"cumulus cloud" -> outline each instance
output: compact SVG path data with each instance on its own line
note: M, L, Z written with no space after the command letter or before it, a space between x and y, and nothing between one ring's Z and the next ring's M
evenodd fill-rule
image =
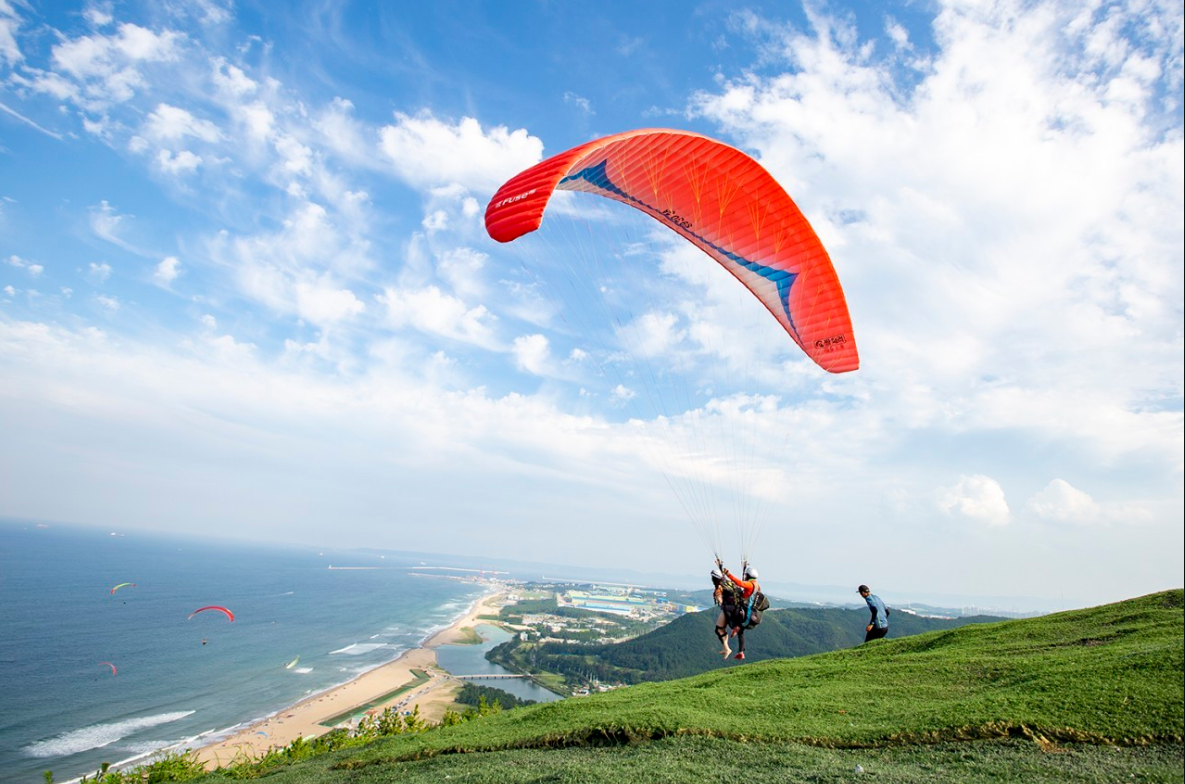
M1044 488L1027 501L1026 508L1041 518L1061 522L1091 523L1100 517L1100 507L1088 494L1074 487L1063 479L1054 479Z
M111 35L86 35L67 39L54 46L51 59L55 69L53 73L38 73L30 83L34 89L51 94L61 95L65 80L70 80L69 96L89 111L101 111L112 104L127 101L148 84L140 69L143 64L169 61L177 58L185 38L183 34L167 30L158 33L135 24L124 23Z
M212 64L212 77L216 88L236 97L241 98L253 94L258 88L257 82L249 77L243 70L223 57L214 57Z
M198 118L186 109L162 103L145 119L143 132L151 138L164 141L178 141L188 137L207 142L217 142L221 137L221 133L215 124L207 120Z
M7 262L10 266L26 270L31 277L38 277L43 273L44 269L42 265L28 261L14 254L8 257Z
M396 112L395 123L380 128L380 150L390 162L396 174L414 187L427 188L455 183L475 192L489 193L509 177L542 159L543 142L523 129L512 131L501 125L484 131L477 120L467 117L453 125L438 119L428 111L413 116Z
M105 283L110 276L112 272L111 266L105 262L100 263L90 262L88 268L88 274L91 279L97 283Z
M669 353L677 343L683 339L684 333L678 328L679 319L675 314L668 312L649 312L643 314L632 322L621 327L619 331L625 344L640 357L655 357Z
M166 287L181 274L181 263L175 256L168 256L160 261L155 267L153 275L153 280L159 285Z
M434 285L419 289L402 289L388 286L376 299L386 307L387 322L394 327L410 326L420 331L491 349L499 346L491 327L496 317L483 305L469 306L461 299L448 294Z
M993 527L1006 525L1010 519L1010 513L1003 489L997 481L989 477L981 475L962 476L954 486L940 489L936 494L936 504L938 509L950 516L961 517Z
M1145 405L1149 399L1180 399L1182 257L1185 253L1185 159L1179 126L1180 38L1152 31L1181 30L1179 8L1003 2L944 5L934 21L935 46L924 57L913 50L901 25L888 23L889 50L861 37L850 22L811 8L806 26L754 25L768 58L784 68L743 74L695 96L691 108L752 150L793 196L829 247L847 294L864 363L861 380L885 388L876 412L922 431L979 432L1007 429L1069 444L1104 462L1145 452L1166 460L1180 453L1180 414Z
M160 170L168 174L181 174L195 171L202 162L202 158L189 150L183 150L177 153L167 150L160 150L157 157L157 162Z
M512 350L519 368L535 375L547 375L550 356L550 348L548 339L543 335L537 334L516 337L513 342Z
M239 291L242 295L276 312L295 316L313 323L326 326L349 320L365 311L365 305L348 284L349 280L368 266L367 247L354 241L339 225L338 218L321 205L309 202L298 202L277 230L249 235L233 235L226 231L211 240L207 248L213 259L231 269Z
M365 306L351 290L305 281L300 281L295 284L296 303L297 311L301 317L318 324L331 324L351 318L363 312Z
M633 390L621 384L617 384L612 390L612 398L619 403L623 403L635 398L637 393Z

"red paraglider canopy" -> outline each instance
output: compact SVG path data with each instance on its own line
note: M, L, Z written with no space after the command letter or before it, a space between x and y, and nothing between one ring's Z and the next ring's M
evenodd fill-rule
M228 609L221 606L206 606L198 609L191 613L188 617L188 619L192 619L197 614L207 611L218 611L224 613L232 623L234 620L234 614Z
M839 373L858 369L859 359L845 297L830 258L808 221L786 192L762 166L741 151L707 137L679 130L645 129L613 135L567 150L516 175L500 188L487 207L485 221L490 237L504 243L540 228L545 208L555 189L593 192L641 210L690 241L732 273L759 299L807 355L828 372Z

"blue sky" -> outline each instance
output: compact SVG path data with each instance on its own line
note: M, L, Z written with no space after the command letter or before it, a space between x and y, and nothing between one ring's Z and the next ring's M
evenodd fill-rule
M1075 607L1183 584L1183 279L1182 8L1172 2L694 3L383 3L0 2L0 516L111 527L478 555L690 575L705 571L714 545L734 564L744 549L770 582L875 586L885 594L1038 597ZM499 183L547 156L600 136L641 127L673 127L711 135L756 157L797 201L827 245L846 291L863 362L859 372L830 377L799 354L720 269L659 227L592 203L558 200L547 217L595 231L594 251L561 233L500 247L485 236L481 213ZM644 377L678 373L688 384L683 404L648 409ZM610 254L599 278L554 270L549 262L586 252Z

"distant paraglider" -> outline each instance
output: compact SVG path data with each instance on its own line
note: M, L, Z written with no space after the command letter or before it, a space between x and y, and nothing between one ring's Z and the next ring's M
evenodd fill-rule
M101 661L97 663L100 665L104 665L109 667L113 676L117 674L117 669L115 665L111 662L107 661Z
M291 669L296 666L300 659L299 654L295 658L285 665L285 669Z
M200 613L208 611L217 611L226 615L228 619L232 622L234 621L234 615L230 610L225 607L219 606L205 606L194 611L189 615L187 620L192 618Z
M135 583L128 582L124 582L116 585L110 589L110 595L114 595L119 589L126 587L136 587Z

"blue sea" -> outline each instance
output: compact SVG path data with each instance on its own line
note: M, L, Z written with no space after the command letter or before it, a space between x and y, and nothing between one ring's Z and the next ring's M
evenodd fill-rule
M176 744L199 745L393 659L465 613L488 588L472 580L444 577L448 570L414 572L422 556L260 546L58 526L0 523L0 781L40 782L46 769L60 782L97 771L101 762L121 763ZM448 646L464 649L454 667L483 667L478 646ZM235 621L218 611L190 614L209 604L231 609ZM492 684L519 691L513 680Z

